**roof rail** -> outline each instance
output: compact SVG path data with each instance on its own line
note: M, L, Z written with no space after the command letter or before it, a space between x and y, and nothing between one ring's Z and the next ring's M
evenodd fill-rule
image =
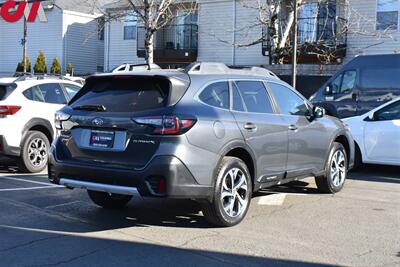
M37 80L52 79L69 80L69 79L61 75L57 75L53 74L50 75L46 74L41 74L23 73L18 73L18 76L16 76L17 74L17 72L15 76L17 77L15 81L13 82L18 82L30 80Z
M268 76L278 78L276 74L269 70L261 67L251 67L231 68L223 63L209 62L195 62L188 66L184 71L190 74L245 74L249 75L250 74L262 76Z

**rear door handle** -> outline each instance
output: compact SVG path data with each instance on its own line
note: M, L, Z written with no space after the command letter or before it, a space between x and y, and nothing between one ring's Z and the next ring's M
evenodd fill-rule
M253 131L257 129L257 126L253 123L248 123L250 122L246 123L244 126L244 130L245 129L249 131Z
M298 127L294 125L290 125L289 128L290 131L294 131L298 130Z

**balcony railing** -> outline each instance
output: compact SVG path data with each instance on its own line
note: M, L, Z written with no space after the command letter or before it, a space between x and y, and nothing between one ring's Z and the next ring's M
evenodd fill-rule
M328 54L334 56L332 57L334 61L346 57L347 37L347 22L344 18L330 17L310 17L308 18L299 18L298 25L298 50L300 51L299 60L303 63L315 63L320 59L316 58L318 55L323 56ZM264 40L262 46L264 56L270 54L272 49L271 42L271 38L268 33L268 29L264 28L263 31ZM283 50L290 51L293 41L289 41ZM292 39L292 34L291 32L289 39ZM282 26L286 22L281 22Z
M194 24L176 24L172 25L169 25L156 32L154 38L154 58L156 63L191 62L196 61L197 57L198 41L198 25ZM137 39L138 43L137 53L139 57L145 57L145 36L146 32L144 27L138 27Z

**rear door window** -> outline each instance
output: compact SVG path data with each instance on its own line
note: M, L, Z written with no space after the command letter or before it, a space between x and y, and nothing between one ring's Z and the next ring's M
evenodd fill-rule
M399 89L400 87L399 76L400 78L400 68L368 68L366 69L362 69L361 74L361 80L362 88L371 89Z
M235 101L234 110L241 111L241 109L246 109L247 112L256 113L274 113L274 112L269 96L263 83L258 81L236 81L234 87L236 87L238 91L238 95L235 97Z
M45 102L45 100L41 90L36 86L33 87L24 91L23 94L27 99L38 102Z
M44 100L46 103L55 104L66 104L67 100L63 91L59 83L50 83L48 84L43 84L39 85L39 88L42 93Z
M206 104L215 107L225 109L229 109L229 86L228 82L223 81L225 82L217 82L212 84L208 86L203 90L199 96L199 99Z
M107 112L135 112L160 108L165 107L167 103L170 91L170 83L167 79L150 77L133 77L123 76L121 77L107 77L103 79L89 80L73 99L71 104L72 108L79 106L90 105L101 105L105 107Z

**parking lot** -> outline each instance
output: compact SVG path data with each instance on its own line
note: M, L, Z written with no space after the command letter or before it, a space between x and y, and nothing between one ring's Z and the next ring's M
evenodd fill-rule
M356 173L352 173L343 192L334 196L318 194L312 179L263 192L253 198L249 213L244 222L234 228L214 228L204 221L196 203L191 202L135 199L126 209L118 211L101 210L91 202L84 191L77 190L73 191L47 184L46 174L32 175L17 174L13 168L1 167L0 182L0 237L0 266L157 266L161 265L180 266L311 266L341 265L346 266L400 266L400 168L370 166Z

